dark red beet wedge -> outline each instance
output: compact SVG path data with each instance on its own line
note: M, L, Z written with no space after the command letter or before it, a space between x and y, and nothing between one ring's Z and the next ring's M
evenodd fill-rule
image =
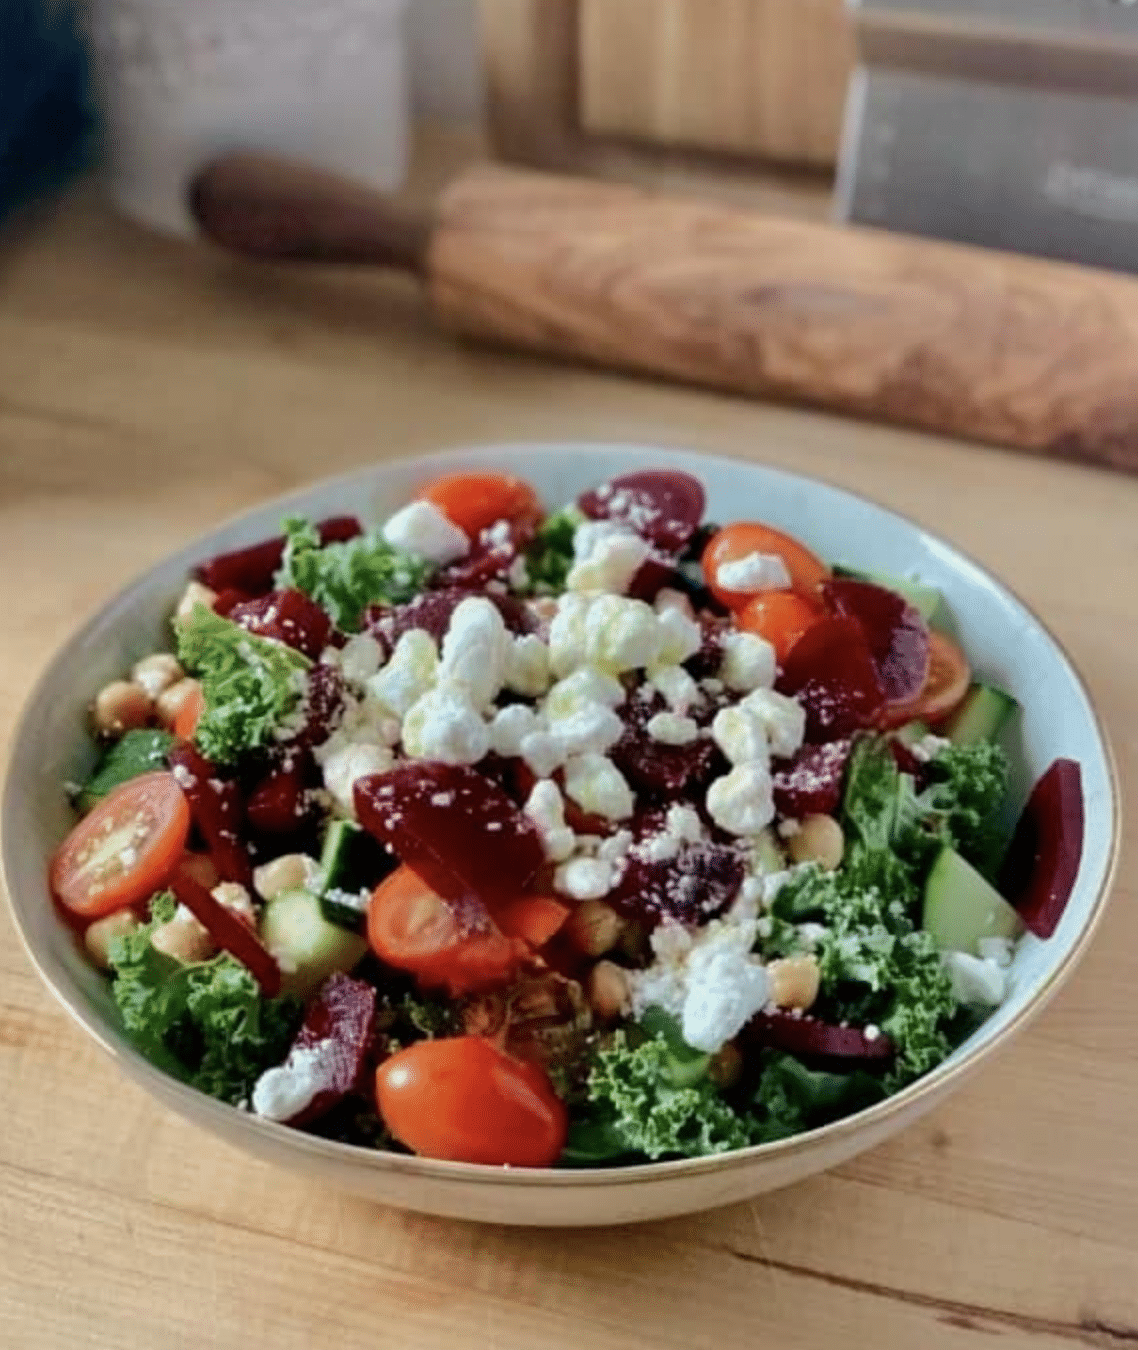
M809 1016L796 1016L788 1012L760 1012L748 1023L744 1033L749 1043L809 1058L836 1060L886 1061L892 1058L895 1049L890 1038L882 1034L870 1039L859 1029L828 1024Z
M246 814L250 825L259 832L275 835L287 835L299 830L311 814L306 797L304 768L299 758L287 765L273 770L250 792L246 807Z
M1057 759L1036 784L1017 826L1001 870L999 890L1019 912L1029 930L1044 940L1053 934L1068 903L1077 878L1084 846L1085 808L1080 764L1070 759Z
M251 597L262 595L272 589L274 576L281 565L285 543L283 535L246 548L217 555L197 567L194 572L196 578L215 591L237 590ZM358 519L347 516L329 518L319 523L317 528L322 545L345 541L361 534L362 528Z
M363 630L378 640L388 656L403 634L414 629L423 629L440 643L447 633L453 614L462 601L474 597L487 599L498 609L508 630L516 635L525 635L535 630L537 621L531 611L520 601L511 596L483 592L463 587L452 587L445 589L425 592L405 604L393 607L377 605L369 606L363 616Z
M232 621L255 635L276 640L301 652L314 661L327 646L332 627L331 620L322 608L301 591L291 588L270 592L263 596L236 604L227 615Z
M387 773L366 777L355 784L354 795L358 821L443 898L455 903L478 899L492 912L526 893L528 883L544 862L544 851L535 826L500 786L469 767L431 763L403 764Z
M665 919L702 924L724 912L735 898L744 879L744 865L736 849L711 842L686 845L673 860L654 862L638 858L635 850L630 854L618 888L605 899L628 918L640 921L650 929Z
M252 883L252 865L244 837L246 818L245 802L239 785L198 752L189 741L179 741L168 752L168 761L189 804L193 822L207 845L210 856L222 880L238 882L249 887Z
M506 522L484 529L467 556L443 568L435 579L435 585L442 589L457 588L480 593L490 582L505 580L512 566L533 538L536 528L535 522L529 519L515 522Z
M820 745L805 745L791 760L781 762L772 775L775 806L781 816L799 820L810 814L835 814L841 801L845 772L852 746L852 740L844 739Z
M914 698L923 688L929 672L929 628L922 615L895 592L873 584L849 579L833 579L822 584L821 590L829 606L838 614L856 619L862 625L885 699L890 702L905 702Z
M630 697L618 712L625 721L625 731L610 753L612 760L636 791L670 799L692 795L709 782L723 765L722 757L713 740L704 735L685 745L674 746L655 741L648 732L647 724L654 715L667 707L661 696L656 695L650 700Z
M286 1123L295 1126L307 1124L326 1113L347 1095L363 1087L375 1036L376 990L366 982L338 973L328 978L307 1010L304 1022L294 1042L293 1050L319 1050L324 1085L308 1106Z
M679 471L644 471L621 476L584 494L578 501L579 509L591 519L607 519L619 522L667 553L680 553L701 524L705 505L703 486L692 476Z
M855 731L872 726L885 701L874 661L860 623L847 615L819 620L797 641L786 658L777 686L780 691L796 698L806 710L806 740L810 743L822 743L846 737Z

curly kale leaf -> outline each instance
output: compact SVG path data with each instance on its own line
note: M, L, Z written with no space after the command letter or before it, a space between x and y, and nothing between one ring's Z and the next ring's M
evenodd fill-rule
M870 1106L885 1097L885 1088L880 1080L862 1071L839 1073L810 1069L788 1053L767 1051L762 1058L762 1072L754 1103L758 1122L756 1142L769 1142L815 1128Z
M420 592L434 567L432 563L391 546L377 529L350 540L322 545L316 528L305 519L297 517L284 520L286 541L281 566L275 577L275 586L297 588L317 602L343 631L358 632L364 611L371 603L396 604L408 601Z
M128 1034L142 1053L159 1067L216 1097L235 1104L247 1098L261 1072L285 1059L302 1017L302 1006L296 999L265 999L248 969L224 953L207 962L183 964L152 947L151 940L155 929L175 916L176 904L173 895L165 891L152 899L149 922L130 934L112 941L109 958L115 975L112 993Z
M252 634L199 603L187 619L177 625L179 660L200 681L205 704L193 737L203 755L217 765L231 764L242 752L266 746L295 719L305 697L310 662L304 655L280 642Z
M564 590L567 576L575 561L574 538L577 527L585 519L575 507L568 507L547 517L538 529L526 552L526 569L530 587L540 593L559 593Z

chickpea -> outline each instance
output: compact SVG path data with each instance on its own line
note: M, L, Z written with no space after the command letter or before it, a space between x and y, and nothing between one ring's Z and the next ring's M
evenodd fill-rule
M162 692L184 678L184 673L176 658L171 653L156 653L141 659L136 663L131 672L132 681L142 687L153 699L157 699Z
M254 869L253 882L257 894L267 901L286 891L307 888L315 882L319 874L319 864L307 855L295 853L280 856Z
M138 921L129 910L120 910L112 913L93 922L85 931L84 942L87 951L97 966L105 970L110 969L109 952L110 944L113 939L129 935L139 927Z
M243 885L233 882L221 882L210 891L212 896L221 905L247 924L254 931L257 925L257 915L251 896Z
M844 854L845 841L841 826L833 817L823 814L809 815L799 823L799 828L786 839L785 846L790 859L795 863L817 862L824 870L833 871L840 865Z
M617 945L624 927L624 920L612 907L600 900L582 901L574 907L566 923L564 931L568 939L578 951L589 956L600 956L611 950Z
M775 960L768 965L767 970L770 986L770 999L776 1006L786 1009L808 1010L817 1000L820 984L820 972L815 956L807 955Z
M628 1000L628 980L623 968L610 961L602 960L595 965L589 973L586 983L586 998L595 1016L602 1021L615 1020L625 1010Z
M218 595L217 592L197 581L190 581L176 608L175 617L179 619L187 619L199 603L212 610Z
M209 960L216 954L217 948L205 927L191 915L179 913L171 920L157 928L151 937L151 946L185 965Z
M190 698L201 688L199 682L191 678L183 678L163 691L157 698L156 705L159 720L164 727L172 729L182 709Z
M150 722L154 712L154 703L149 694L140 686L129 681L117 680L106 685L96 696L92 711L93 724L97 734L106 738L118 738L128 731L145 727Z

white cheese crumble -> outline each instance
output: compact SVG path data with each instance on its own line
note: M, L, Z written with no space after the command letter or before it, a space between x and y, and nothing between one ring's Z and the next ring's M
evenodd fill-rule
M592 601L585 616L584 631L586 663L612 674L649 667L658 662L662 641L658 619L652 608L642 601L611 595L601 595Z
M438 564L445 564L466 556L470 548L470 542L466 534L449 520L434 504L426 501L414 501L396 512L385 524L382 531L384 539L394 547Z
M569 859L557 868L554 877L554 887L559 893L580 901L602 898L611 891L618 877L618 872L613 863L602 859L582 856Z
M335 1044L330 1040L324 1040L311 1047L293 1049L283 1065L267 1070L258 1080L252 1093L252 1109L258 1115L271 1121L286 1122L296 1117L310 1105L320 1092L327 1090L334 1084Z
M544 694L548 688L551 680L549 650L535 633L513 637L507 656L504 682L507 689L524 696L536 698Z
M551 719L564 718L598 704L610 708L618 707L625 701L626 693L621 683L610 675L591 667L585 666L559 681L550 688L542 705L543 712Z
M357 634L349 639L339 654L339 667L346 681L352 685L362 686L378 672L383 662L383 650L379 642L369 634Z
M716 581L720 587L737 593L752 594L768 590L779 590L789 588L793 582L783 559L778 554L767 554L756 551L736 560L720 564L716 570Z
M746 693L773 685L776 674L776 656L774 646L764 639L750 633L729 631L722 636L723 658L719 675L725 685L733 691Z
M958 1003L994 1007L1002 1003L1007 994L1008 980L1007 971L993 960L980 958L964 952L950 951L942 954L942 963L950 978L953 996Z
M490 743L491 749L501 756L508 758L520 756L522 752L522 743L528 735L538 730L541 724L537 715L528 705L514 704L501 709L495 715L489 726Z
M433 639L425 630L413 629L403 634L398 640L388 663L367 681L367 691L377 703L400 719L434 685L438 666L438 651Z
M660 743L675 746L688 745L699 737L699 726L692 718L672 712L660 712L650 718L645 728L650 737Z
M405 715L402 730L403 751L411 758L431 760L454 765L468 765L476 763L488 753L490 746L490 731L463 689L447 685L437 688L422 696Z
M577 527L574 536L575 562L565 579L568 591L624 594L637 573L651 554L650 545L640 536L611 521L586 521Z
M387 747L368 743L348 743L323 757L322 769L324 785L338 808L351 819L355 819L354 786L357 781L371 775L387 772L393 765L393 755Z
M614 764L602 754L590 753L569 757L564 766L566 794L586 812L614 820L626 819L633 814L635 798L626 780Z
M928 762L934 759L943 751L951 746L952 742L948 739L929 733L907 747L916 760L923 762Z
M722 708L716 715L712 723L712 737L730 763L735 766L753 762L765 765L769 763L770 749L763 723L744 705Z
M523 809L538 830L547 858L554 862L564 862L572 856L576 845L576 839L572 830L565 822L563 799L556 783L548 779L543 779L535 783Z
M758 761L749 761L733 768L728 774L713 781L707 790L706 799L707 810L717 825L728 833L738 836L757 835L773 821L775 813L771 775L767 765Z
M454 611L443 644L437 675L437 683L461 689L477 709L490 707L504 683L512 644L512 639L497 608L490 600L480 597L471 597L461 601Z
M770 689L759 689L747 695L739 704L756 718L766 733L772 754L782 757L788 757L796 753L802 746L805 733L805 709L793 699Z
M697 683L691 675L679 665L662 665L656 667L650 674L649 683L665 700L671 711L681 714L685 714L702 703L704 696Z
M689 619L694 619L695 611L690 599L684 592L665 587L657 592L654 602L654 607L657 613L661 614L668 609L677 609Z
M577 709L568 716L549 720L549 733L557 746L562 762L570 755L592 754L603 755L623 736L624 725L619 716L609 708L597 702Z
M669 607L657 613L657 629L659 636L659 647L655 660L661 665L680 665L700 650L702 643L702 631L699 624L687 616L678 607Z

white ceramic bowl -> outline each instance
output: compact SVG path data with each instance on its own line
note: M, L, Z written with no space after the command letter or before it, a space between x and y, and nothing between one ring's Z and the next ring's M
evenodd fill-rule
M1009 591L954 548L905 519L844 491L750 463L636 446L567 444L486 447L383 464L293 493L229 522L145 574L95 614L57 654L31 694L17 731L2 802L3 869L17 928L38 971L65 1008L118 1061L126 1073L178 1113L261 1158L328 1179L328 1183L385 1203L441 1215L519 1224L576 1225L637 1221L714 1207L791 1183L873 1147L936 1105L1046 1004L1083 954L1104 906L1117 852L1118 804L1112 758L1086 688L1055 640ZM759 518L790 530L826 558L899 573L912 572L940 588L977 671L1016 694L1024 709L1012 742L1018 799L1057 755L1081 762L1086 798L1086 841L1076 888L1057 931L1047 943L1029 936L1017 950L1007 1002L938 1069L893 1098L851 1117L795 1138L718 1157L609 1170L570 1172L498 1169L368 1151L322 1140L242 1113L165 1076L140 1056L119 1032L107 982L90 965L51 905L46 883L47 861L72 822L61 784L83 776L95 756L85 732L85 708L97 688L165 640L168 616L194 561L275 533L282 514L295 511L317 517L349 512L378 520L406 501L417 485L437 473L477 467L500 468L530 479L549 505L562 504L604 478L639 467L674 467L695 473L706 486L710 520Z

